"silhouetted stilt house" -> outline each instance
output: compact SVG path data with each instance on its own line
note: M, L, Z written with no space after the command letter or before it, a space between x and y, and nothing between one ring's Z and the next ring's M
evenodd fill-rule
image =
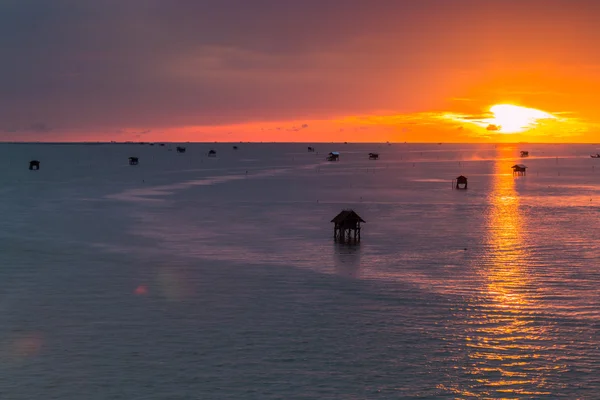
M308 152L315 152L315 148L310 146L308 148Z
M527 157L529 156L529 152L527 151L521 151L520 154L521 157Z
M233 150L238 150L238 146L233 146Z
M36 160L31 160L29 163L29 169L32 170L39 170L40 166L40 161Z
M211 157L216 157L216 151L212 150L211 149L208 153L208 156Z
M331 221L334 225L334 240L341 242L348 242L352 241L357 242L361 240L361 223L366 223L354 210L343 210L333 219Z
M455 179L456 184L454 186L456 190L466 190L468 187L468 179L464 176L461 175Z
M181 146L177 146L176 149L177 152L180 153L184 153L186 152L186 148Z
M511 167L513 171L513 176L525 176L527 167L525 165L521 164L518 164Z
M340 156L339 152L330 152L327 157L327 161L339 161L339 156Z
M369 160L378 160L379 158L379 154L377 153L369 153L368 156L369 156Z
M129 165L138 165L139 161L138 157L129 157Z

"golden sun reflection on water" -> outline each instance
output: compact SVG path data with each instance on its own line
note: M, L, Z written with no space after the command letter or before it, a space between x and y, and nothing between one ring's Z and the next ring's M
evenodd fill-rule
M488 234L486 242L487 251L480 269L484 284L476 306L480 310L475 315L466 339L470 367L466 371L471 377L471 384L462 394L481 393L484 397L501 398L511 398L524 395L535 396L550 394L545 388L545 376L558 366L540 362L541 353L550 345L547 329L536 323L536 315L542 309L535 296L535 283L532 278L527 248L527 222L520 209L519 196L515 188L515 181L524 177L513 178L510 167L515 162L510 158L513 148L500 149L495 166L495 175L489 199L489 209L486 219Z
M500 160L496 161L493 189L490 195L490 210L487 217L488 231L489 258L490 264L486 273L488 281L488 290L496 305L508 309L518 309L530 301L519 289L527 282L527 276L523 270L522 265L527 255L523 246L523 241L526 240L524 231L525 227L519 208L519 199L515 189L515 179L509 171L513 160Z

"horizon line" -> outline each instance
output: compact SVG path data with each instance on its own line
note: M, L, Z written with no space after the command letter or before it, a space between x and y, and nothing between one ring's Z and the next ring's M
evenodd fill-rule
M433 145L452 144L499 145L538 145L543 144L547 145L570 144L593 145L600 145L598 142L446 142L432 141L428 142L408 141L399 141L351 142L321 141L308 142L296 141L195 141L96 141L4 141L0 140L0 144L41 144L64 145L80 144L89 145L103 145L134 144L139 145L162 144L338 144L342 145L353 144L429 144Z

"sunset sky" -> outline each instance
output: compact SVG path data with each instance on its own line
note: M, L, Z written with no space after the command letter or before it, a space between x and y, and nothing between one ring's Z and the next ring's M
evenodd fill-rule
M0 141L132 140L137 141L319 141L518 142L597 142L600 125L600 0L107 0L1 0L0 5Z

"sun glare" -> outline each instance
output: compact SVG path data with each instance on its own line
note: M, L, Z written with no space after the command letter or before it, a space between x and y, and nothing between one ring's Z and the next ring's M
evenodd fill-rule
M489 111L493 114L493 118L489 118L484 120L487 129L501 133L519 133L535 127L539 120L556 119L556 117L546 112L536 109L513 105L505 104L499 104L491 107Z

